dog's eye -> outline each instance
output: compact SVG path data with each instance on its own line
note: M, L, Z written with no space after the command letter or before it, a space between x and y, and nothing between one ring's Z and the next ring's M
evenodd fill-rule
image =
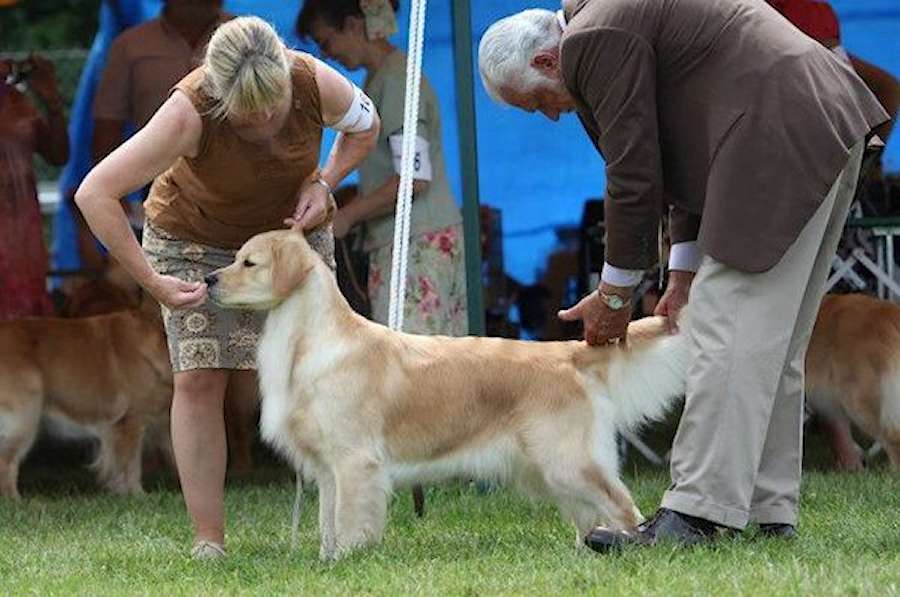
M243 263L243 266L248 268L253 267L256 265L255 263L248 259L245 259Z

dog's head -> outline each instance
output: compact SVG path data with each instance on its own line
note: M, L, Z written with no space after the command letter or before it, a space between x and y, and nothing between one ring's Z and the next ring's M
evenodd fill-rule
M225 307L265 310L274 308L301 286L314 268L319 257L308 244L302 233L291 230L280 230L257 235L248 240L237 253L233 264L210 273L205 279L208 286L209 297L215 302Z

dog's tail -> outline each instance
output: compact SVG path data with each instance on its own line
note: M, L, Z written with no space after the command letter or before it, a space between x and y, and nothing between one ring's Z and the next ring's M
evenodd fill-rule
M629 328L629 348L616 351L608 363L604 379L587 372L596 386L592 392L606 398L612 407L614 427L619 430L632 429L649 420L659 420L670 410L675 400L684 396L687 371L689 361L687 337L682 333L671 335L666 331L665 319L657 318L647 318L633 323Z

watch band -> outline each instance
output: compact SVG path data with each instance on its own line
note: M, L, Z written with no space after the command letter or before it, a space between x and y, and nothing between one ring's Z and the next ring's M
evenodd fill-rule
M329 203L326 207L326 213L325 215L326 221L330 219L337 210L337 203L332 188L328 182L321 177L318 177L311 182L311 184L318 184L324 187L328 193L329 199L330 199Z

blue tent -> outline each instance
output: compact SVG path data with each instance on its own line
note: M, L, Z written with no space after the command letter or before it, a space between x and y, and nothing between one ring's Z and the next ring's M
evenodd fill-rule
M578 223L585 198L602 196L605 184L602 164L574 116L566 116L558 123L492 103L474 74L478 154L479 200L503 211L505 267L511 275L526 283L534 282L557 240L553 227ZM102 6L100 29L82 78L70 126L73 147L72 159L62 178L62 194L76 186L88 169L90 146L90 103L109 43L120 30L159 14L159 0L107 0ZM456 87L453 64L453 21L450 0L433 0L428 6L424 68L441 101L447 163L456 197L461 198L462 181L458 145ZM844 44L850 51L900 76L900 6L896 0L830 0L841 20ZM225 8L235 14L256 14L271 21L288 41L304 50L316 51L295 38L292 27L301 2L285 2L281 0L225 0ZM473 3L471 19L473 53L484 30L497 19L527 7L558 8L558 0L496 0ZM57 216L54 252L57 268L77 268L70 212L65 206ZM900 172L900 135L895 135L885 161L888 170ZM394 41L405 46L408 3L401 2L401 29ZM348 73L360 83L361 73Z

